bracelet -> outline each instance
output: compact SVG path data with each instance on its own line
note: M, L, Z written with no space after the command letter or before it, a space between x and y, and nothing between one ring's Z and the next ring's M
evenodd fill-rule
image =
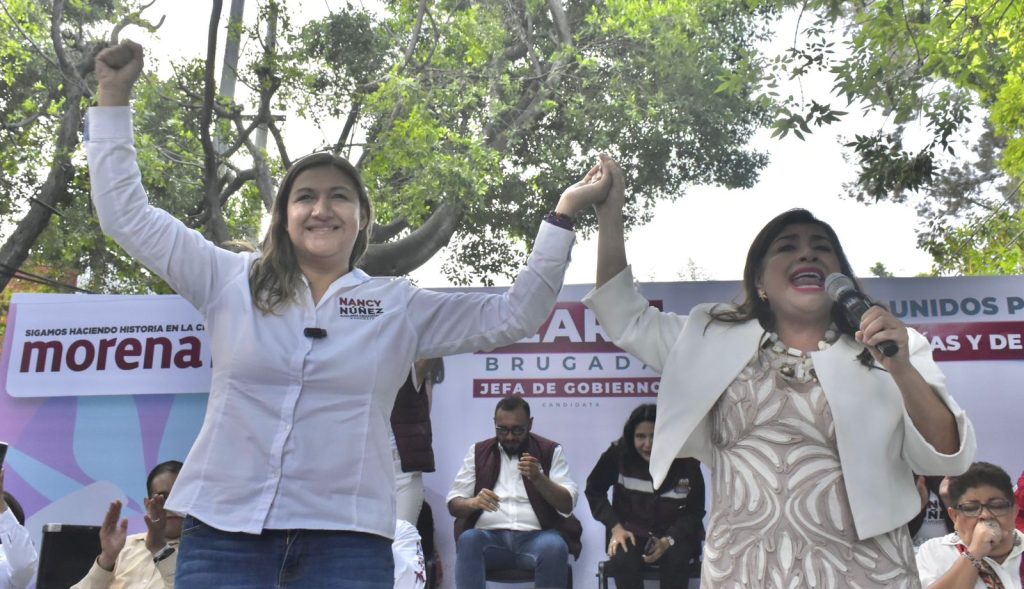
M960 554L970 562L974 568L981 572L983 571L982 565L975 556L968 551L964 549Z
M544 220L566 230L572 231L574 228L574 220L571 216L559 213L558 213L553 210L544 217Z

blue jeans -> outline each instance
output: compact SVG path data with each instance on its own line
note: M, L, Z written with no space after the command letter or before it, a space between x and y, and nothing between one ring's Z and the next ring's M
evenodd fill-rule
M379 536L357 532L314 530L265 530L260 534L225 532L209 526L190 516L185 519L176 570L175 586L192 589L393 589L394 565L390 540Z
M486 582L486 570L515 568L534 570L534 586L542 589L565 588L567 584L568 548L560 534L554 530L521 532L505 530L488 530L468 529L457 540L456 589L484 589Z

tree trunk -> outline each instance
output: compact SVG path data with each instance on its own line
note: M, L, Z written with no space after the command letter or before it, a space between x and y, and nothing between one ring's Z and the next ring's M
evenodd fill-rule
M47 226L54 210L66 203L69 193L68 185L74 174L74 167L69 156L77 149L79 142L78 134L82 119L82 114L80 106L82 99L82 88L74 83L67 83L66 109L61 119L54 158L48 175L39 193L31 204L28 212L19 223L15 230L0 249L0 290L4 289L15 271L25 262L32 247Z

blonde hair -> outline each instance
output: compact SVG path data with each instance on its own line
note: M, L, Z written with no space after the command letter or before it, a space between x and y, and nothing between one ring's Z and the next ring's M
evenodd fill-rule
M293 245L287 231L287 213L288 199L295 181L299 174L309 169L319 167L334 167L353 180L357 189L360 207L365 223L358 233L350 256L348 270L351 271L367 249L373 220L373 208L365 185L357 169L346 159L327 152L318 152L299 159L292 163L281 183L272 206L270 225L260 247L261 255L254 263L249 274L250 290L255 307L265 314L276 313L295 301L302 284L301 272L295 254Z

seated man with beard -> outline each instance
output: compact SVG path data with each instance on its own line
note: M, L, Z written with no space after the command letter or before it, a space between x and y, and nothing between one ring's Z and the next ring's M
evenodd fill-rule
M577 486L571 478L561 445L533 433L529 404L521 396L509 396L498 402L494 418L496 437L472 444L448 496L449 511L456 518L455 527L457 541L456 586L460 589L484 588L487 569L533 569L536 587L565 587L567 583L567 560L569 552L578 557L580 550L581 524L571 514L578 496Z

